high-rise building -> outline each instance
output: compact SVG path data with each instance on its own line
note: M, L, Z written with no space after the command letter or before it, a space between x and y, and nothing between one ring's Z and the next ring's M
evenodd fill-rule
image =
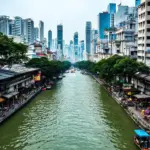
M116 3L109 3L108 8L108 12L110 15L110 26L113 27L114 27L114 15L116 12Z
M48 32L48 48L51 49L52 49L52 31L50 29Z
M74 49L75 55L78 55L78 32L75 32L74 35L73 40L74 38Z
M84 46L84 40L81 40L80 43L80 49L79 47L80 51L79 53L80 59L81 62L83 59Z
M135 6L138 7L140 5L141 1L142 0L135 0Z
M39 36L39 29L40 28L36 27L34 29L34 41L38 40Z
M100 39L105 39L105 30L109 28L110 28L110 14L107 12L102 12L104 13L99 13L98 18L98 27L99 35Z
M118 4L118 10L115 14L114 16L115 18L115 24L114 22L115 27L119 28L124 26L126 23L128 19L129 15L132 15L133 17L137 15L137 8L136 7L132 7L124 6L120 4L119 6Z
M141 1L141 3L138 8L138 48L137 53L138 57L138 61L142 62L149 66L150 66L150 11L149 13L150 7L150 0L144 0L146 1Z
M20 36L23 35L23 19L21 17L17 16L15 18L15 22L14 20L15 24L15 34L16 36Z
M13 37L16 33L15 25L15 21L11 19L9 19L9 35L13 35Z
M85 32L86 38L85 42L86 40L86 53L89 54L90 54L91 48L91 36L92 32L91 34L92 27L92 23L89 21L87 21L86 24Z
M63 25L59 24L61 25L57 25L57 49L59 49L63 50Z
M27 44L32 44L34 41L34 21L33 20L29 18L30 19L25 19L24 22L24 34L25 40Z
M92 39L91 44L92 54L95 54L96 52L96 47L98 35L98 30L93 29L92 32Z
M44 23L45 22L41 21L39 23L39 31L40 35L39 33L40 37L40 41L43 42L44 40Z
M9 17L7 16L0 16L0 32L6 35L9 35Z

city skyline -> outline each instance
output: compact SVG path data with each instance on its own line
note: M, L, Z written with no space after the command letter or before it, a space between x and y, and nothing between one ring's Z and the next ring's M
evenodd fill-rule
M25 1L21 2L18 0L14 0L12 3L12 1L8 3L9 2L5 1L1 4L2 8L0 12L1 15L6 15L14 17L15 16L19 16L23 18L30 18L34 20L35 22L35 27L37 27L40 20L44 21L44 27L45 29L44 34L47 39L47 36L48 30L52 30L54 39L56 36L57 38L57 25L61 23L63 24L64 30L64 38L67 44L73 37L74 31L79 33L80 40L84 40L85 38L85 22L89 20L93 23L92 24L93 28L97 29L97 17L98 13L106 10L108 3L113 2L117 2L115 3L119 4L120 0L112 1L108 0L101 5L100 6L100 1L96 0L94 4L92 0L87 1L83 0L82 2L78 0L74 0L71 2L67 0L63 1L57 0L52 2L47 0L39 1L38 2L34 0L32 1ZM123 4L133 6L135 2L130 0L124 0ZM96 8L89 12L91 6ZM42 8L39 6L43 5L42 10L38 11ZM48 4L53 4L53 7L49 7L51 5ZM78 7L78 11L77 12L76 6ZM58 3L59 1L59 6L57 5ZM48 7L50 8L49 10ZM56 11L59 10L58 12Z

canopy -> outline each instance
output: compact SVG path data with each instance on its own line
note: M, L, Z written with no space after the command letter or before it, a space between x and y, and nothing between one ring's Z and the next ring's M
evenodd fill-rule
M150 99L150 96L143 94L138 94L133 96L136 98L139 99Z
M141 129L137 129L139 130L134 130L134 132L135 132L137 136L142 137L150 137L150 135L148 133Z

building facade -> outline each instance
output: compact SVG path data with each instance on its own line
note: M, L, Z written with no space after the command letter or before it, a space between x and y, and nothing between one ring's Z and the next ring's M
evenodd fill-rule
M85 38L86 44L85 49L86 47L86 53L89 54L90 54L91 50L91 45L92 31L92 24L90 21L86 22L86 26L85 30L86 40Z
M16 36L20 36L23 35L23 19L21 17L17 16L15 18L15 22L14 20L15 24L15 34Z
M114 27L114 15L116 12L116 3L109 3L108 8L108 10L107 10L110 15L110 26L113 27Z
M7 16L0 16L0 32L6 35L9 35L9 17Z
M142 62L149 66L150 66L150 0L144 0L146 1L142 1L138 8L138 61Z
M29 45L34 43L34 21L33 20L29 18L30 19L25 19L24 22L24 36L26 44L28 44Z
M41 43L44 39L44 22L42 21L39 22L39 27L40 39Z
M79 52L78 43L79 45L78 40L78 32L75 32L74 35L73 40L74 38L74 51L76 58L78 56Z
M35 41L39 39L39 29L40 28L36 27L34 29L34 41Z
M110 14L107 12L102 12L104 13L99 13L98 18L98 27L99 35L100 39L105 39L105 30L109 28L110 28Z
M135 6L138 7L140 5L141 1L142 0L135 0Z
M57 25L57 49L63 50L63 25L59 24L61 25Z
M48 32L48 47L51 51L52 47L52 31L50 29Z

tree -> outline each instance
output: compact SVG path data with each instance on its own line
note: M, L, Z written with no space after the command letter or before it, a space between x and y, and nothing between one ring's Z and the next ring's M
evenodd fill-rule
M21 43L15 43L12 38L8 38L7 36L2 34L1 32L0 35L0 64L1 66L5 65L9 65L10 66L15 63L22 63L22 62L27 60L28 59L26 55L27 51L27 46Z

